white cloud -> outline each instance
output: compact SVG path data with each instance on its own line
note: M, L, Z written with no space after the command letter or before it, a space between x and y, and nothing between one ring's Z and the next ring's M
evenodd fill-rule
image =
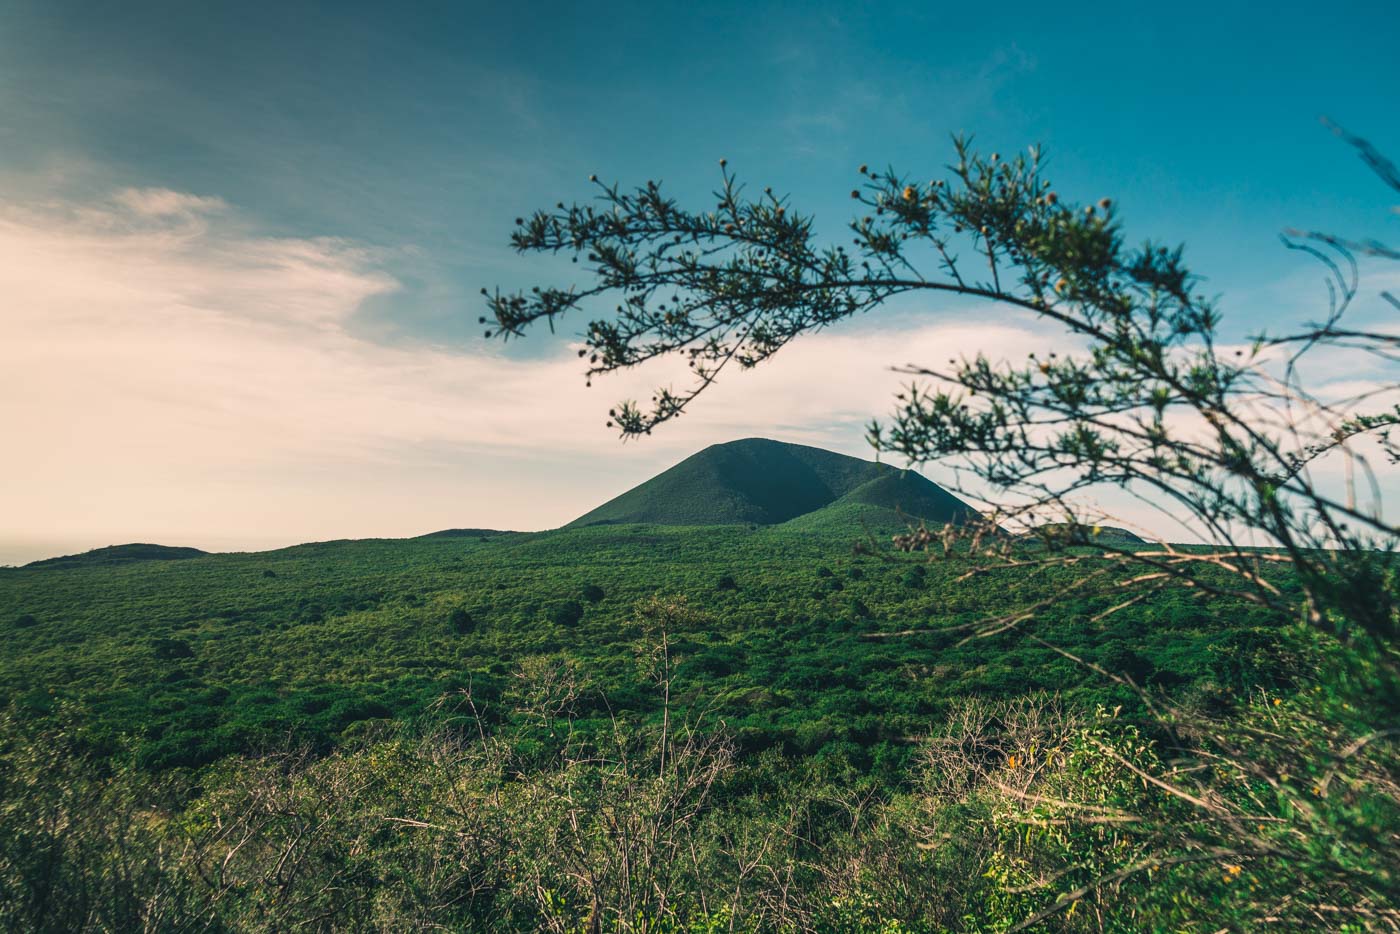
M200 196L159 188L126 188L117 193L114 200L133 214L143 217L164 217L212 213L224 210L228 206L221 198Z
M928 324L832 331L802 339L756 371L728 374L688 415L642 443L622 445L604 425L607 409L621 397L647 398L656 384L679 374L662 366L603 379L585 390L577 356L566 346L545 360L514 361L493 345L473 349L385 346L357 336L349 322L366 301L398 288L379 254L340 240L253 236L218 200L159 190L127 190L104 205L62 205L0 211L0 418L11 441L0 467L0 503L11 550L0 562L51 553L53 544L26 546L15 542L73 542L75 548L141 539L222 547L261 547L319 538L414 534L451 525L533 528L559 525L707 443L761 434L863 454L863 424L887 410L904 378L889 368L977 351L1014 357L1045 347L1050 332L1011 312L966 325L966 316L928 317Z

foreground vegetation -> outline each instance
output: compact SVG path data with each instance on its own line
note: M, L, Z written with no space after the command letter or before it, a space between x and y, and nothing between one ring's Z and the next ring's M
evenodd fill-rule
M1063 600L1044 610L1036 642L1012 633L973 639L975 623L1054 595L1084 571L1058 568L959 582L975 561L850 547L865 531L855 523L843 529L610 526L529 535L477 532L412 540L326 543L261 554L5 571L0 596L13 627L2 671L9 709L0 728L0 922L9 929L398 929L432 926L488 930L1006 930L1060 904L1045 922L1066 930L1198 929L1201 917L1268 915L1306 930L1344 905L1386 918L1394 911L1395 758L1383 742L1346 752L1366 735L1362 695L1318 678L1336 647L1278 615L1181 591L1108 615L1110 594ZM1276 868L1296 850L1344 867L1355 885L1302 891ZM1258 835L1246 848L1200 821L1197 800ZM1181 837L1176 861L1152 854L1164 827ZM1170 705L1170 729L1147 708Z
M42 720L64 705L78 705L94 742L131 744L138 764L152 773L298 743L323 752L365 723L416 716L443 695L469 687L482 703L494 706L525 660L542 657L570 663L585 685L576 708L585 725L604 725L614 715L656 719L656 697L637 677L635 603L656 594L684 596L705 615L670 634L686 676L674 699L684 712L723 720L743 751L834 757L896 777L909 743L962 697L1001 699L1054 690L1083 708L1138 705L1137 696L1052 650L1009 633L965 642L969 626L1048 597L1081 572L1074 568L996 572L971 586L954 583L969 565L851 552L866 530L853 523L821 528L603 526L529 535L501 533L307 545L276 552L85 568L37 568L0 572L0 618L11 623L0 671L0 698L24 718ZM1242 603L1208 603L1185 591L1085 624L1119 601L1110 593L1066 596L1044 610L1040 634L1078 655L1162 689L1209 685L1221 693L1286 683L1280 617Z

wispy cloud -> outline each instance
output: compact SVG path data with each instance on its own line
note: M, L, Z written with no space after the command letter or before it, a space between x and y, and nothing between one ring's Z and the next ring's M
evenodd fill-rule
M185 216L222 211L228 206L221 198L200 196L161 188L126 188L117 193L114 200L133 214L142 217L158 217Z
M364 303L399 288L383 254L340 239L261 237L220 200L169 191L124 191L102 204L57 204L0 212L0 295L0 418L17 442L0 469L0 506L12 535L101 543L147 537L186 542L291 542L319 537L410 534L448 525L556 526L706 443L764 434L863 454L863 424L887 408L904 378L889 368L983 350L1014 357L1045 346L1047 333L1015 315L974 325L945 322L832 331L797 342L768 366L724 380L686 417L643 445L621 445L602 423L617 398L648 396L655 385L684 377L684 367L618 375L585 390L573 348L562 344L544 360L513 360L491 344L473 350L380 344L359 335L350 323Z

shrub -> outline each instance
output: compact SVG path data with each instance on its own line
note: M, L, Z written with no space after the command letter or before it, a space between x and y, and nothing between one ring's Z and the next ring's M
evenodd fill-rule
M476 624L470 613L462 607L456 607L450 613L448 619L448 627L457 634L467 634L475 629Z
M152 650L155 657L160 660L174 660L194 657L195 653L188 643L182 640L167 638L162 638L152 641Z
M582 619L584 615L584 607L577 601L570 600L558 603L551 607L548 612L549 621L557 626L570 627L577 625Z

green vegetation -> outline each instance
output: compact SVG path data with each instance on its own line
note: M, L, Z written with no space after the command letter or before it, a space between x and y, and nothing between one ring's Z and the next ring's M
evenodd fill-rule
M803 927L825 930L1003 930L1046 903L1031 883L1097 838L1003 789L1008 782L1049 799L1092 787L1108 806L1179 816L1170 801L1147 794L1130 767L1096 761L1094 743L1107 742L1138 766L1149 764L1155 727L1135 692L1015 633L965 640L976 623L1051 594L1080 571L994 572L975 588L956 583L975 561L879 553L858 521L820 536L787 524L765 527L594 526L543 533L324 543L271 552L139 565L16 569L0 573L0 615L32 614L43 622L12 632L0 679L10 711L0 732L4 809L0 814L0 921L15 929L128 928L153 911L159 927L281 928L316 915L322 927L586 928L595 911L604 930L666 917L676 930ZM1114 598L1092 594L1045 610L1037 634L1217 720L1240 710L1279 722L1273 699L1287 703L1289 735L1319 743L1318 710L1343 701L1315 691L1319 646L1304 630L1253 606L1209 601L1188 589L1096 621ZM1186 864L1168 872L1181 904L1159 903L1148 888L1098 909L1122 929L1139 929L1143 918L1186 917L1218 888L1219 871ZM1124 837L1072 876L1085 879L1136 845ZM1016 823L1027 806L1052 823L1044 834L1026 837ZM651 840L642 851L615 848L618 833ZM133 861L124 876L107 872L115 859ZM283 855L292 869L283 880L272 870Z
M16 619L0 669L0 700L37 717L72 703L87 711L87 729L110 743L128 735L143 767L154 770L206 764L231 753L256 753L292 737L324 751L360 722L417 716L444 694L471 686L478 697L493 702L526 657L567 657L586 681L589 710L654 716L657 699L638 682L633 649L641 634L632 619L635 603L658 593L685 596L706 615L693 631L674 634L688 677L682 705L724 720L745 750L843 757L859 768L903 759L908 737L922 734L951 701L968 696L1003 698L1038 690L1065 690L1088 707L1136 704L1135 697L1045 648L1007 636L960 643L971 624L1037 599L1077 573L1066 569L1029 578L1008 570L973 588L953 584L966 566L851 553L852 544L869 542L861 514L842 524L832 520L819 531L809 516L771 527L596 526L530 534L319 543L259 554L212 555L174 563L0 570L0 619ZM1278 618L1247 605L1206 607L1187 594L1086 626L1082 622L1115 602L1106 595L1066 601L1046 612L1043 632L1095 660L1118 644L1134 647L1150 664L1149 683L1170 686L1221 684L1222 645L1256 630L1265 646L1277 642ZM1232 678L1275 667L1265 655ZM908 629L924 630L915 637L887 638Z
M1083 886L1146 854L1152 827L1191 824L1191 795L1261 822L1274 849L1320 846L1357 875L1345 893L1323 884L1299 900L1290 880L1246 854L1162 864L1153 874L1122 879L1090 909L1053 918L1063 930L1191 929L1194 919L1285 900L1302 930L1311 910L1345 897L1382 907L1395 877L1395 848L1378 845L1400 816L1382 789L1398 763L1390 749L1335 760L1338 725L1356 732L1364 718L1320 673L1339 649L1266 610L1206 599L1188 587L1113 615L1107 594L1063 602L1045 611L1035 631L1059 649L1013 634L966 640L976 622L1053 593L1081 571L995 572L974 588L956 582L976 560L851 552L859 525L824 539L787 528L604 526L527 535L331 543L165 564L6 572L0 579L3 612L36 605L45 622L15 633L2 670L10 707L0 725L0 918L8 929L282 929L315 918L318 929L444 927L478 930L650 930L1003 931L1053 905L1052 885ZM1254 723L1243 751L1257 757L1258 775L1226 765L1165 792L1141 777L1173 774L1159 749L1169 739L1136 692L1065 657L1064 648L1179 704L1177 727L1209 732ZM1326 826L1326 838L1297 836L1298 821Z

